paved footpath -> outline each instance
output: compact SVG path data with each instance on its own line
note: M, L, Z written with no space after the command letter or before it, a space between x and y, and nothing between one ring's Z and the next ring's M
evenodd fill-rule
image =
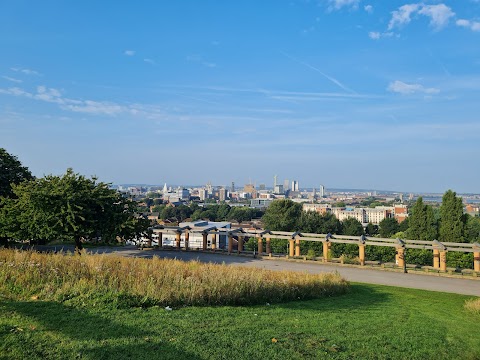
M253 267L277 271L282 270L305 272L314 274L319 273L336 271L348 281L428 290L469 295L480 296L480 280L471 279L453 278L431 275L424 275L416 273L408 273L388 271L378 269L353 267L330 264L288 261L280 259L261 259L244 256L205 253L193 251L189 252L180 251L147 250L141 251L132 246L122 248L99 248L92 251L102 253L114 253L122 256L151 258L153 255L162 258L174 258L185 261L196 260L203 262L222 263L234 266L240 266Z

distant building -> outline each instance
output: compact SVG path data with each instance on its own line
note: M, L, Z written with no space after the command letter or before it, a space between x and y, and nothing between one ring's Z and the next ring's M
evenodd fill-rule
M326 196L326 190L324 185L320 185L319 194L318 193L319 197L321 197L322 198Z
M206 189L203 188L198 190L198 195L201 201L203 201L207 198L207 194L208 194Z
M294 180L292 182L291 190L294 191L298 192L299 190L299 186L298 181Z
M222 188L220 189L219 190L219 201L222 202L226 201L228 197L228 193L227 189L223 188Z
M274 194L284 194L284 190L283 185L279 185L277 184L274 189Z
M260 184L259 186L259 190L265 190L266 189L266 185L264 184Z
M324 214L332 210L328 204L318 204L304 203L302 209L307 212L309 211L313 211L317 212L321 214Z
M250 200L250 207L255 208L266 208L275 200L271 199L265 199L257 198L259 199L254 199Z
M290 184L288 179L285 179L284 182L284 187L283 185L284 189L284 192L288 191L290 189L289 184Z

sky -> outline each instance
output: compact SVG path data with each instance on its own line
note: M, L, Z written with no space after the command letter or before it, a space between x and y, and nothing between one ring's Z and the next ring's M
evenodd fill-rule
M300 187L352 188L418 192L443 192L450 188L460 193L480 193L478 160L480 139L480 0L443 1L291 0L197 1L46 1L3 0L0 5L0 146L15 156L37 176L63 173L68 169L112 183L185 184L243 185L251 181L273 186L273 177L299 181Z

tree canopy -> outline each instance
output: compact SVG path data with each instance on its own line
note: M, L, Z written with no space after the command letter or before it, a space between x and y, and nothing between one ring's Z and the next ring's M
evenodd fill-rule
M26 180L30 180L34 178L27 167L22 166L21 162L17 158L17 157L10 154L3 148L0 148L0 197L10 197L12 194L12 189L11 184L18 184Z
M274 200L266 210L262 220L266 229L280 231L296 231L299 227L299 220L302 213L302 205L291 200L287 199L280 199L278 200Z
M456 196L456 192L449 190L443 195L440 210L441 219L439 235L440 241L449 242L463 242L465 239L465 231L466 217L463 213L463 204L462 199Z
M114 240L118 237L125 239L132 238L148 229L148 220L135 217L136 204L102 182L97 182L96 178L89 179L68 169L64 175L60 176L50 175L42 178L25 181L12 187L14 197L3 201L4 205L0 211L0 226L8 237L19 240L41 240L47 242L54 240L73 240L81 250L81 239L101 238L105 243Z

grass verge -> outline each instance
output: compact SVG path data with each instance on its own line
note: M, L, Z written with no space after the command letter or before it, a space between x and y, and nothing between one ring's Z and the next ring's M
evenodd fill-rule
M221 265L160 259L127 258L113 255L94 255L76 256L57 254L41 254L29 251L0 250L0 293L6 298L17 300L35 299L60 302L77 306L99 306L127 307L144 306L238 305L272 303L337 295L348 291L348 283L337 274L332 273L315 275L291 272L278 272L248 268L240 268Z

